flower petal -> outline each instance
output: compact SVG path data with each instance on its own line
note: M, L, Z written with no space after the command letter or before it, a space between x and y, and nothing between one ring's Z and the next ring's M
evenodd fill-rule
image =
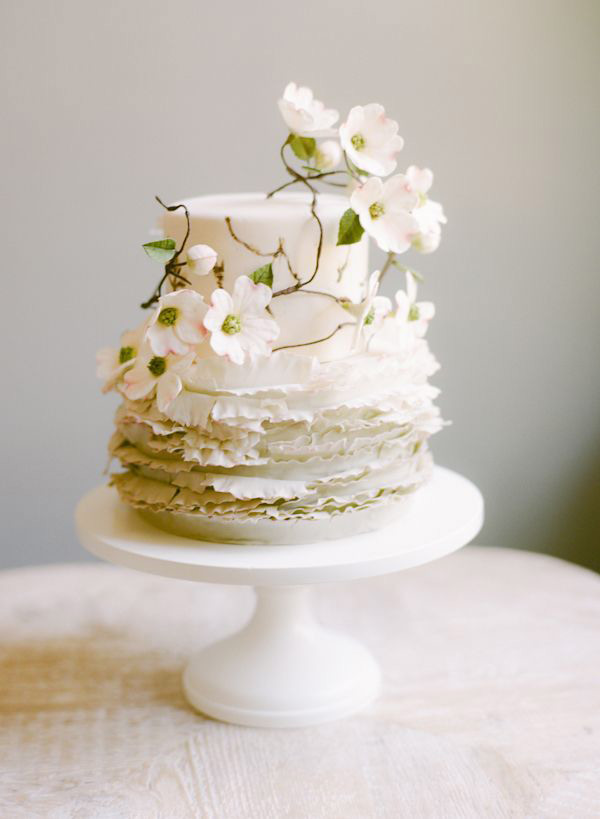
M158 409L164 413L172 402L182 390L182 384L181 379L176 372L169 370L158 379L157 393L156 397Z
M350 200L351 207L360 215L367 214L370 206L382 198L384 188L382 180L377 177L371 177L353 191Z
M271 288L264 284L260 283L255 283L247 276L240 276L235 280L233 297L234 313L238 315L242 315L248 312L255 314L262 312L271 301L272 293Z
M431 187L433 182L433 174L431 170L427 168L422 169L414 165L412 165L407 168L406 175L410 188L415 192L422 195L425 195Z
M146 362L141 362L135 365L132 369L125 373L123 380L124 384L123 391L127 398L131 400L137 400L149 394L153 389L156 383L156 379L148 370Z
M166 327L156 323L149 327L146 333L146 338L155 354L159 356L166 356L172 353L178 355L186 354L189 350L189 345L180 339L175 332L174 328L170 326Z

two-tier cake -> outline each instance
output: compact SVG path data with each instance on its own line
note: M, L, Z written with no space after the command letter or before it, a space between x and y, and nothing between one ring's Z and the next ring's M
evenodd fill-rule
M395 173L401 143L397 125L378 104L354 107L339 130L333 130L338 114L313 98L309 89L288 85L279 104L289 132L281 151L287 181L272 193L203 196L164 206L163 238L145 244L146 253L161 265L160 283L144 305L147 311L142 325L122 337L120 347L100 350L97 367L107 389L116 388L123 396L109 450L123 468L111 477L123 500L161 528L194 538L229 543L299 543L374 530L400 514L415 490L426 481L433 467L426 440L442 426L434 400L438 391L427 382L438 366L424 338L434 306L416 300L417 274L399 263L398 256L411 248L427 253L438 247L443 211L427 196L433 174L411 165L405 174ZM376 293L383 276L406 279L393 301ZM381 270L370 272L368 258L369 236L388 254ZM320 191L330 184L335 194Z

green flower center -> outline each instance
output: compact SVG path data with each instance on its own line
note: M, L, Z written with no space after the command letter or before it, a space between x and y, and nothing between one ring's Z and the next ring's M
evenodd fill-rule
M373 307L371 307L364 321L364 324L368 326L368 325L372 324L375 318L375 311Z
M147 366L149 371L156 377L162 376L166 370L166 358L158 356L154 356L154 357L150 359Z
M351 142L355 150L359 151L363 150L366 144L365 140L362 134L356 132L351 138Z
M241 322L239 317L230 313L226 317L222 325L221 330L228 335L232 335L241 332Z
M414 304L410 306L408 317L408 321L417 321L420 317L420 312L418 306Z
M131 346L124 346L120 348L119 355L119 361L121 365L131 360L136 356L136 350Z
M372 219L376 219L383 215L385 211L384 206L379 202L375 202L369 206L369 212Z
M174 325L177 319L178 315L178 309L174 307L166 307L161 310L158 316L158 322L166 326L170 326Z

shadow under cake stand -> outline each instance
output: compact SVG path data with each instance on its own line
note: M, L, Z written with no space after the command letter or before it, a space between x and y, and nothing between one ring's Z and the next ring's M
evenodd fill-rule
M257 601L252 618L240 631L205 648L189 661L182 678L186 698L197 710L217 719L250 726L283 727L303 726L341 718L366 706L378 695L381 670L366 648L352 638L320 626L312 612L309 586L320 582L354 580L415 567L456 551L477 535L483 522L483 499L478 489L464 477L437 466L430 482L416 493L411 505L398 521L371 533L310 544L273 546L233 545L204 542L172 535L152 526L119 499L115 490L106 486L92 490L79 503L76 512L77 533L84 547L96 556L122 566L172 578L206 582L255 586Z

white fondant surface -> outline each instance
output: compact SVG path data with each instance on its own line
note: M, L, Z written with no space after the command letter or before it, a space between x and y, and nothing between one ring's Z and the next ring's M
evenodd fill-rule
M283 192L268 200L265 193L230 194L200 197L181 200L190 213L191 232L187 245L206 244L214 248L224 266L222 284L230 291L237 276L247 275L267 263L281 244L287 255L287 259L280 255L273 264L273 292L310 279L314 272L319 234L318 226L310 211L311 196L307 193ZM323 226L323 245L317 274L305 290L320 291L357 303L364 297L368 270L368 242L366 236L357 244L337 247L338 226L341 215L349 206L348 198L330 194L318 194L317 213ZM303 292L273 298L271 309L282 331L276 346L301 344L324 338L340 324L348 321L348 313L330 297ZM350 354L354 328L344 328L329 340L305 349L323 361ZM180 242L186 233L183 210L165 213L161 223L165 233ZM191 275L192 286L208 298L218 282L213 274L203 277ZM230 217L233 230L240 243L233 238L225 218ZM259 254L252 252L242 242L253 247Z

